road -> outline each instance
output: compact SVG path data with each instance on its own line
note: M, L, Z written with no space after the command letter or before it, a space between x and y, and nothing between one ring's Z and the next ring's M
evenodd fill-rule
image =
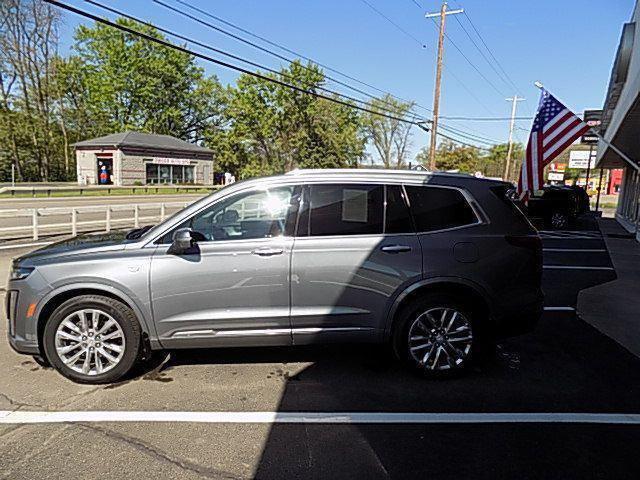
M640 360L566 309L546 312L535 332L500 343L495 354L480 359L468 376L442 381L428 381L406 372L390 360L388 353L380 347L341 345L307 348L233 349L170 352L167 359L117 385L93 387L73 384L51 370L41 368L29 358L14 354L5 342L0 342L0 362L3 367L0 410L39 411L112 411L163 412L175 421L175 412L235 412L210 423L166 421L123 422L122 414L108 414L111 421L97 423L79 419L70 423L0 425L0 479L60 478L71 474L76 478L115 477L200 478L478 478L557 479L588 478L635 479L640 478L640 424L590 423L588 415L579 423L566 423L566 414L640 414ZM258 423L242 416L244 412L356 412L374 420L387 413L477 413L475 423L420 421L383 424L364 421L348 423ZM545 265L579 267L610 265L596 233L545 234ZM555 291L547 306L574 307L577 290L587 285L611 279L615 273L609 270L545 269L545 289ZM552 419L528 424L519 416L506 423L481 423L485 413L553 413ZM578 254L557 249L587 249ZM0 337L4 337L5 321L1 322ZM5 252L0 265L8 261Z
M0 198L0 210L9 209L23 209L61 207L98 206L109 205L124 205L136 203L140 204L145 203L179 202L186 201L194 201L205 196L198 194L169 194L167 195L160 194L156 195L116 195L100 197L96 196L78 197L24 198Z
M186 194L175 194L173 195L139 195L92 197L43 198L29 199L0 199L0 212L4 210L23 209L30 214L30 209L36 208L42 209L62 207L66 208L77 207L104 207L108 205L122 208L128 206L132 208L125 210L114 210L111 215L114 227L133 227L133 205L138 205L168 203L191 203L204 195ZM29 227L32 223L32 218L28 215L21 217L14 216L6 217L0 217L0 242L11 240L30 239L33 231L29 228L11 232L2 232L2 227L16 227L20 226ZM43 228L39 238L44 239L53 234L69 233L71 229L70 223L71 217L70 213L65 214L47 215L39 216L39 225ZM106 215L105 211L84 212L80 209L77 218L78 222L100 221L104 223ZM140 217L158 216L160 212L159 208L151 209L142 207L140 211ZM78 232L98 230L104 228L104 224L78 225ZM168 216L182 207L166 207L165 211ZM56 228L46 228L46 224L70 224L67 226ZM159 221L159 216L149 220L141 220L142 224ZM118 220L127 218L131 221L119 222Z

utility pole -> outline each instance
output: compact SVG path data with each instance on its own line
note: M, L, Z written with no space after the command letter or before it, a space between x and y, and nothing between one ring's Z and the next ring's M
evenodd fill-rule
M440 13L429 13L425 14L425 18L429 18L440 17L439 39L438 43L437 62L433 107L433 116L430 140L429 163L429 170L434 171L436 167L435 160L438 120L439 114L441 83L444 45L445 20L447 15L463 13L464 9L453 10L447 11L448 6L446 0L442 4Z
M525 100L524 98L520 97L519 98L517 94L512 97L506 98L507 101L513 102L512 106L510 123L508 144L508 148L505 167L504 176L504 180L507 181L509 180L510 168L511 157L513 148L513 133L515 121L517 102Z

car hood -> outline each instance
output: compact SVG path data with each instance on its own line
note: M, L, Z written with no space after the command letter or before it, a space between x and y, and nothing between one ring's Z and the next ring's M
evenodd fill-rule
M51 244L26 254L16 259L14 262L21 265L36 264L42 261L59 257L81 254L95 253L105 251L111 251L124 249L125 245L135 241L126 238L127 232L114 232L106 234L87 234L78 236Z

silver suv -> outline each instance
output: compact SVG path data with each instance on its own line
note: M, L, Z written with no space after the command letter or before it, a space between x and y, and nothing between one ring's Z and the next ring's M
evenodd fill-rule
M469 364L473 352L482 342L531 330L542 310L540 238L508 196L509 184L462 175L382 170L302 170L281 176L249 180L234 184L198 201L157 226L129 232L81 236L48 246L13 260L6 298L9 341L15 350L51 364L66 377L81 383L115 382L152 351L183 348L312 344L319 342L348 341L390 343L398 358L420 372L434 376L459 371Z

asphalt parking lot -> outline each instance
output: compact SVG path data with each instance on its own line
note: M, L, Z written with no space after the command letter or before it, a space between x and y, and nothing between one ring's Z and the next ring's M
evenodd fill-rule
M616 278L600 233L589 228L572 232L543 232L545 266L544 281L548 308L534 333L502 342L494 354L480 359L468 376L441 381L427 381L406 372L393 363L385 350L377 347L342 345L307 348L274 348L171 352L165 361L121 384L95 387L77 385L11 351L6 341L0 341L0 410L26 412L165 412L162 421L123 421L123 415L107 414L104 422L91 422L78 413L72 413L73 422L0 424L0 479L123 477L155 478L546 478L640 478L640 459L636 453L640 442L640 360L576 316L573 310L579 290ZM190 421L179 421L176 412L200 412ZM265 415L251 416L255 411L276 415L276 421L264 420ZM385 414L399 414L389 423L379 423ZM498 422L490 414L515 414ZM307 420L287 423L286 418L306 416ZM327 415L338 413L350 413L332 421ZM206 412L221 412L209 422ZM312 421L312 414L323 414L320 421ZM0 337L7 335L2 321ZM10 252L2 252L4 264Z

